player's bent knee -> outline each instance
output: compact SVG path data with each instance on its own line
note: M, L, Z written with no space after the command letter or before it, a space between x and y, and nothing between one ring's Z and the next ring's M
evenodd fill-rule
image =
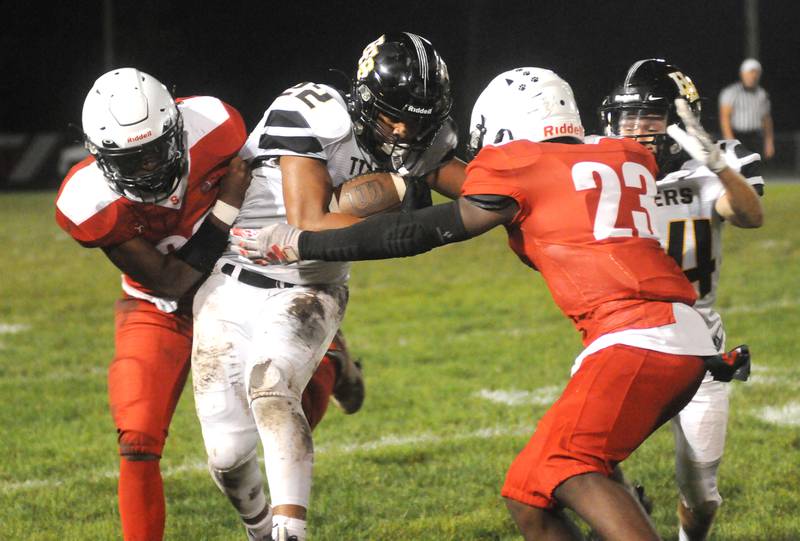
M306 382L301 386L290 380L286 373L288 371L281 367L277 362L268 359L254 365L251 371L248 389L248 394L251 401L264 397L283 397L300 400L301 394Z
M248 461L256 451L256 446L237 442L234 438L230 438L207 447L208 461L208 466L211 470L224 473L235 470Z
M160 459L165 442L165 438L151 435L137 431L120 431L118 441L120 455L131 461L154 460Z

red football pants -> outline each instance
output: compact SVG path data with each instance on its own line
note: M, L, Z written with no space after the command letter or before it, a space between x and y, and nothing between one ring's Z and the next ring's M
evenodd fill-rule
M191 313L163 313L150 302L127 297L117 301L115 305L115 355L108 372L108 387L111 412L117 429L120 455L124 457L120 468L119 503L124 539L142 541L160 540L163 536L165 508L161 474L155 459L161 456L171 420L190 368L192 333ZM303 409L313 429L325 414L336 377L335 365L326 354L302 396Z
M651 433L681 410L695 393L705 373L704 363L700 357L668 354L624 345L613 345L585 358L580 368L570 380L560 397L543 416L529 442L510 466L502 492L503 496L538 508L553 508L556 503L552 494L558 486L571 477L588 472L596 472L608 476L615 465L629 456Z

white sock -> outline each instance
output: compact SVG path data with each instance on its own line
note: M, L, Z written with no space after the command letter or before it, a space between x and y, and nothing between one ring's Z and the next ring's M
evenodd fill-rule
M286 528L289 537L296 536L298 541L306 541L306 521L300 519L292 518L280 515L274 515L273 520L273 524L272 535L273 539L277 541L279 533L282 528Z
M679 541L690 541L689 537L688 536L684 530L682 526L680 526L679 531Z

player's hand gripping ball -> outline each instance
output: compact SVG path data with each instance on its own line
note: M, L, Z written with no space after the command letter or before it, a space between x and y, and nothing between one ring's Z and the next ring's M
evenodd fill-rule
M396 210L400 208L406 192L406 183L402 177L396 173L382 172L372 172L359 175L345 182L334 190L333 205L333 211L362 218L387 211Z

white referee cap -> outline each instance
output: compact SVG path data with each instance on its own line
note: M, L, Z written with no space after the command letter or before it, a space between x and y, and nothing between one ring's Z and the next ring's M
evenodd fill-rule
M762 67L760 62L754 58L748 58L743 61L740 67L740 73L748 72L753 70L762 71Z

